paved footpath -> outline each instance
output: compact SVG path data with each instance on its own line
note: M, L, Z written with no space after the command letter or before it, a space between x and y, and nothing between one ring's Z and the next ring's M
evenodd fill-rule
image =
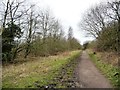
M89 55L85 52L87 51L83 51L80 58L78 66L76 70L77 74L76 74L79 80L80 83L81 81L82 85L81 87L84 88L111 88L112 87L109 81L110 80L107 80L103 74L98 70L92 61L91 62Z

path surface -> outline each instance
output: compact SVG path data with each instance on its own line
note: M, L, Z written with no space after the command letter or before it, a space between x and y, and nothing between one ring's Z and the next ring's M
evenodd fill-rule
M83 51L81 56L79 62L78 66L76 70L77 74L76 74L78 78L79 82L83 85L80 87L85 88L111 88L112 87L109 82L105 77L106 76L102 75L100 71L98 70L90 59L88 54L84 51Z

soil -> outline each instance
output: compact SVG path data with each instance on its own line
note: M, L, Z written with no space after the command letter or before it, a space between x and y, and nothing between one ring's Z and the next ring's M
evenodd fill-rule
M89 56L86 51L83 51L79 59L77 68L75 70L75 74L78 79L79 83L80 83L80 87L83 88L112 88L112 85L111 85L109 80L98 70L92 61L91 61Z

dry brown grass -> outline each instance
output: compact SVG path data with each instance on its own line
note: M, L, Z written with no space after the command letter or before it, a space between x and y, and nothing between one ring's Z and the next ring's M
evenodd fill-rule
M114 66L118 66L118 55L116 53L112 52L99 52L98 55L101 59L102 60L103 60L108 63L113 65Z
M118 59L119 57L117 53L113 52L99 52L95 51L97 55L100 59L101 60L104 62L111 64L114 66L118 66ZM91 53L95 52L91 49L86 50L90 53Z
M15 87L19 88L30 87L28 86L33 87L37 87L34 84L39 81L40 86L41 85L45 85L49 83L50 83L51 80L57 75L58 75L59 71L64 66L72 60L69 58L73 58L76 54L79 54L79 51L74 51L66 54L62 54L54 56L44 57L28 57L27 59L19 58L19 63L17 62L13 64L10 64L6 66L3 66L2 71L3 69L3 71L2 77L3 87L9 88L7 87L11 87L15 88Z

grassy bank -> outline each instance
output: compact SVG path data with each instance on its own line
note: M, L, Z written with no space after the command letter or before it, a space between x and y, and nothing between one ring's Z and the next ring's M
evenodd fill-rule
M110 64L103 62L103 60L101 60L100 56L99 58L97 54L93 54L92 52L89 52L89 57L90 55L91 59L100 70L111 82L111 83L113 86L114 87L120 87L120 84L118 78L119 80L118 74L120 70L118 67L113 66Z
M81 51L73 51L71 52L67 52L59 55L46 57L34 57L34 60L32 60L25 62L21 64L13 64L8 66L4 66L3 69L3 74L2 78L3 88L20 88L37 87L43 87L49 85L55 85L56 87L62 87L62 85L60 86L60 81L56 81L62 78L60 77L67 76L67 77L70 76L71 78L72 72L71 70L73 70L72 68L68 69L64 69L65 68L69 66L72 61L73 63L75 59L79 56L80 52ZM66 70L64 71L69 73L64 75L61 74L61 73L63 69ZM60 76L59 79L54 79L59 77L57 76Z

